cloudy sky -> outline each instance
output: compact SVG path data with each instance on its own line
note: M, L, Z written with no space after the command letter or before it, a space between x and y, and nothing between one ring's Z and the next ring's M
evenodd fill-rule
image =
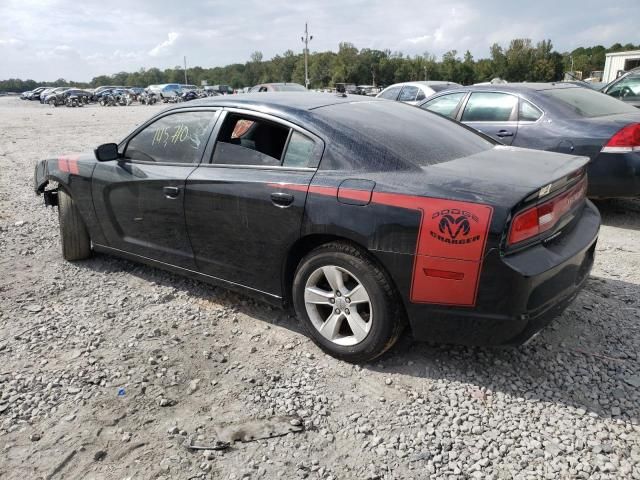
M496 41L503 44L516 37L527 37L537 41L549 37L558 51L566 51L581 46L639 43L640 0L620 0L609 2L586 0L538 1L405 0L401 2L372 0L258 1L127 0L119 2L87 0L0 0L0 80L12 77L51 80L59 78L87 81L95 76L152 67L166 68L181 64L184 54L190 66L212 67L247 61L252 51L261 50L265 60L288 49L302 50L301 36L306 20L314 37L310 45L312 51L337 50L338 41L349 41L359 48L389 49L411 54L421 54L427 51L438 56L452 48L462 52L468 49L478 58L488 56L489 46Z

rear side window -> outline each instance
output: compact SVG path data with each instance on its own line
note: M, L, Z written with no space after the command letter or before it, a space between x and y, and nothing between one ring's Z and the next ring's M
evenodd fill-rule
M465 96L467 92L459 92L441 96L431 100L422 105L421 108L429 110L439 114L453 118L460 102Z
M383 91L379 96L379 98L382 98L392 100L396 100L397 97L402 87L398 86L396 87L391 87Z
M139 161L165 163L183 163L188 164L199 163L207 140L210 124L215 114L212 110L202 112L185 112L168 115L161 118L149 125L137 134L128 142L125 153L125 158Z
M312 139L296 131L293 131L290 138L282 164L285 167L294 167L303 168L315 166L315 159L314 155L315 143Z
M522 99L520 100L519 115L519 121L529 121L534 122L538 120L542 116L542 112L536 107L528 101Z
M213 163L219 164L279 166L282 160L284 148L289 134L289 128L260 118L234 114L228 114L219 134L213 157Z
M503 122L511 120L518 105L518 100L515 96L503 93L485 92L473 92L466 105L461 121L466 122Z
M399 97L398 96L398 101L405 102L411 101L415 101L419 89L415 86L405 86L402 90Z
M637 112L638 110L632 106L620 101L605 94L586 88L577 87L573 88L560 88L545 90L541 93L561 102L564 106L569 108L575 115L588 118L622 113Z

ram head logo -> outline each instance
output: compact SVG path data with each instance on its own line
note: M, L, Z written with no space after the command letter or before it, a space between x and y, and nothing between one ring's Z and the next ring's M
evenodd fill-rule
M461 233L464 237L468 235L471 229L469 221L467 217L463 215L461 215L456 218L449 214L445 214L439 221L439 229L442 234L447 235L452 239L456 239Z

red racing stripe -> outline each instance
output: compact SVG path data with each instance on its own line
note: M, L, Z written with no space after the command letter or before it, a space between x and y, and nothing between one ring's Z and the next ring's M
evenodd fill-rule
M457 306L475 307L479 281L487 238L493 212L492 206L476 203L383 192L373 192L370 203L401 208L420 212L421 218L414 260L410 297L412 303L426 303ZM338 189L334 187L297 185L284 183L270 185L284 188L328 196L337 196ZM369 191L341 188L339 195L358 200L369 199Z
M78 162L79 156L77 155L63 155L58 158L58 168L60 171L75 174L79 174Z

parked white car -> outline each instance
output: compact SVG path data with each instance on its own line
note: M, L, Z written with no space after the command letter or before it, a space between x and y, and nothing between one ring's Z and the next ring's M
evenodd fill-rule
M428 97L440 91L461 86L457 83L444 81L417 81L413 82L406 82L394 84L385 88L375 98L382 98L416 105Z

